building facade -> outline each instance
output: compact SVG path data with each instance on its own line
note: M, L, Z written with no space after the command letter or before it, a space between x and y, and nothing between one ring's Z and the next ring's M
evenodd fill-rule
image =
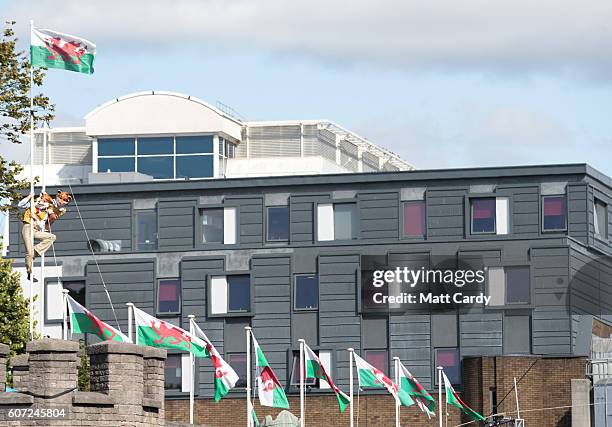
M610 234L611 179L584 164L435 170L417 170L362 138L355 158L349 160L336 133L334 156L321 154L321 146L309 156L334 166L298 175L281 172L276 176L263 176L270 164L283 164L285 147L276 147L265 156L252 158L269 164L258 172L251 163L231 178L220 173L235 166L222 166L221 150L253 153L255 128L226 118L237 127L211 120L198 130L158 119L146 129L135 111L163 109L156 94L138 96L138 108L125 110L120 99L90 114L84 130L70 131L92 147L81 165L69 165L74 172L48 183L48 190L72 190L77 202L52 228L58 239L46 258L43 306L38 306L43 335L61 336L60 290L62 285L95 314L113 325L115 314L123 331L127 330L127 303L188 329L188 315L193 315L224 357L240 373L243 388L246 369L244 326L250 326L289 395L297 392L296 359L299 339L303 337L327 365L339 388L348 390L350 346L374 365L388 373L396 355L429 391L436 387L435 366L442 366L460 390L470 381L462 372L462 359L487 356L588 357L593 334L599 336L612 319L612 270ZM479 289L491 297L489 305L394 307L376 311L368 309L363 281L372 259L391 267L459 269L464 264L486 272ZM170 352L166 364L166 398L183 400L189 395L188 357ZM206 360L197 362L196 397L209 398L214 395L213 366ZM23 268L24 247L17 218L10 220L8 253L18 269ZM289 130L267 129L260 146L293 144L276 138ZM479 410L489 414L497 409L495 393L480 399ZM324 382L311 382L308 394L324 396L331 392ZM379 155L376 170L366 173L364 155ZM324 121L314 123L312 144L319 144ZM307 133L298 132L303 155ZM229 396L245 396L240 387ZM137 124L129 128L128 112ZM112 312L105 287L116 309ZM249 151L240 146L250 140Z

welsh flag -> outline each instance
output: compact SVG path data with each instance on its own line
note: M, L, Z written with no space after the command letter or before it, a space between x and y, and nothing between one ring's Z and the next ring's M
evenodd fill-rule
M253 334L251 334L256 356L257 377L256 380L258 387L258 394L260 403L262 406L266 406L289 409L289 404L285 394L284 390L261 349Z
M255 410L250 400L249 400L248 404L249 404L251 416L249 420L249 427L259 427L259 421L256 414Z
M226 395L235 385L238 381L239 377L232 367L223 359L206 335L195 322L193 322L194 332L194 338L201 340L205 343L205 348L212 362L215 369L215 401L218 401Z
M141 345L171 349L175 349L193 353L197 357L209 357L205 342L198 338L192 336L185 330L162 320L156 318L135 307L133 309L137 328L136 335L136 343Z
M399 372L400 382L400 389L404 390L409 395L414 398L415 402L422 412L426 413L428 417L435 416L434 407L435 409L435 402L433 398L407 369L401 362L399 364L400 368Z
M446 403L454 406L458 408L465 414L475 420L485 421L487 419L472 409L466 404L464 403L453 388L450 382L444 372L442 372L443 379L445 387L446 399Z
M411 397L380 370L370 364L356 354L354 355L357 368L360 387L371 387L386 388L392 395L399 404L406 406L410 406L415 403Z
M89 333L94 334L103 340L117 341L131 343L132 341L118 330L97 318L91 312L81 305L68 295L67 297L70 320L71 333Z
M332 389L336 395L341 413L346 409L350 402L350 398L337 387L332 380L321 361L308 345L304 344L304 359L306 368L305 371L305 378L315 378L326 381Z
M32 28L30 53L32 66L46 68L56 68L88 74L94 73L93 65L97 46L85 39L69 35L46 29Z

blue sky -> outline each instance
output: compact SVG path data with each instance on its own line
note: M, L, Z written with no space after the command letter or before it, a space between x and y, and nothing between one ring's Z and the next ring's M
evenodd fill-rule
M366 1L203 0L106 2L0 0L0 16L16 20L23 47L27 47L29 18L39 26L84 37L97 44L96 73L90 76L50 69L44 90L58 107L56 125L82 125L82 117L96 106L115 97L142 90L165 90L187 93L214 104L220 100L251 120L328 118L392 150L419 168L586 162L612 176L612 87L612 28L612 4L604 1L585 0L578 9L573 2L540 0L536 6L525 0L491 2L476 0L468 2ZM22 159L25 153L3 143L2 152Z

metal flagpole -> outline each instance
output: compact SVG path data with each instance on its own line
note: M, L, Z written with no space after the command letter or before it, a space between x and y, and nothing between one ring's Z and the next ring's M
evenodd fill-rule
M129 302L125 304L128 308L128 336L132 342L134 342L133 335L133 310L134 304L130 302Z
M40 310L39 317L41 336L44 329L45 296L45 256L44 252L41 256L40 276L40 297L39 304ZM42 191L44 192L46 188L45 184L46 180L45 177L46 154L47 136L46 121L43 125L43 147L42 170L42 177L41 181ZM47 217L48 222L48 213L46 213Z
M189 408L190 410L189 414L190 424L193 424L194 408L194 393L195 375L195 371L194 367L195 359L193 352L190 351L190 370L189 374L190 380L190 406ZM192 337L194 334L194 321L195 315L191 314L188 315L189 321L189 331Z
M305 413L304 408L305 404L304 397L305 399L304 392L304 343L305 343L304 339L299 339L300 353L300 359L299 363L300 373L300 426L303 427L305 426Z
M34 173L33 169L34 155L34 127L33 82L33 67L30 58L30 152L30 193L31 197L30 202L30 240L32 247L32 251L34 251L34 212ZM34 325L33 312L34 290L34 278L33 271L30 275L29 312L29 327L30 339L34 340ZM32 35L34 25L34 21L30 20L30 35ZM34 252L32 258L32 266L33 264Z
M393 357L394 362L395 376L395 382L398 386L399 388L399 364L400 360L399 357ZM395 410L396 423L396 427L400 427L400 406L399 399L396 399Z
M515 396L517 412L517 419L520 419L520 410L519 406L518 393L517 386L516 377L514 377L514 384Z
M247 399L246 412L246 426L249 427L251 424L251 416L252 418L251 409L251 380L252 376L251 367L251 326L245 326L246 342L246 369L247 373L246 378L246 395Z
M67 304L68 303L67 299L69 291L66 289L62 289L63 312L63 339L67 341L67 319L68 315Z
M354 374L353 370L354 348L348 348L349 356L349 378L350 388L349 392L350 402L350 427L354 427L354 416L353 395L353 385L354 379L353 374Z
M439 427L443 427L442 406L442 371L443 369L440 365L436 368L438 372L438 386L439 398L438 402L439 412Z

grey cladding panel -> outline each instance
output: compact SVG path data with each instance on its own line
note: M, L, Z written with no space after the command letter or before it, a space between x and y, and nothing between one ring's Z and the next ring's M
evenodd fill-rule
M163 250L180 250L191 249L194 247L195 208L196 201L195 200L169 201L160 201L158 204L159 225L158 223L159 237L159 248Z
M399 357L404 364L419 380L426 389L430 389L432 385L431 377L432 373L430 319L430 314L411 314L409 315L392 315L389 317L390 339L390 348L392 355Z
M360 193L359 196L361 235L364 240L386 238L397 238L399 227L399 217L398 192L390 192L388 193Z
M225 202L226 204L239 207L238 217L239 225L239 242L242 244L250 244L261 243L263 239L263 228L264 214L263 197L244 197L238 198L226 197Z
M587 184L572 184L567 186L568 206L568 232L570 236L586 244L588 239L587 232L588 224L588 220L587 216L589 209L587 205Z
M455 237L461 237L464 233L464 220L463 216L464 197L466 193L467 189L445 190L440 190L428 189L426 195L428 223L427 235L432 238Z

